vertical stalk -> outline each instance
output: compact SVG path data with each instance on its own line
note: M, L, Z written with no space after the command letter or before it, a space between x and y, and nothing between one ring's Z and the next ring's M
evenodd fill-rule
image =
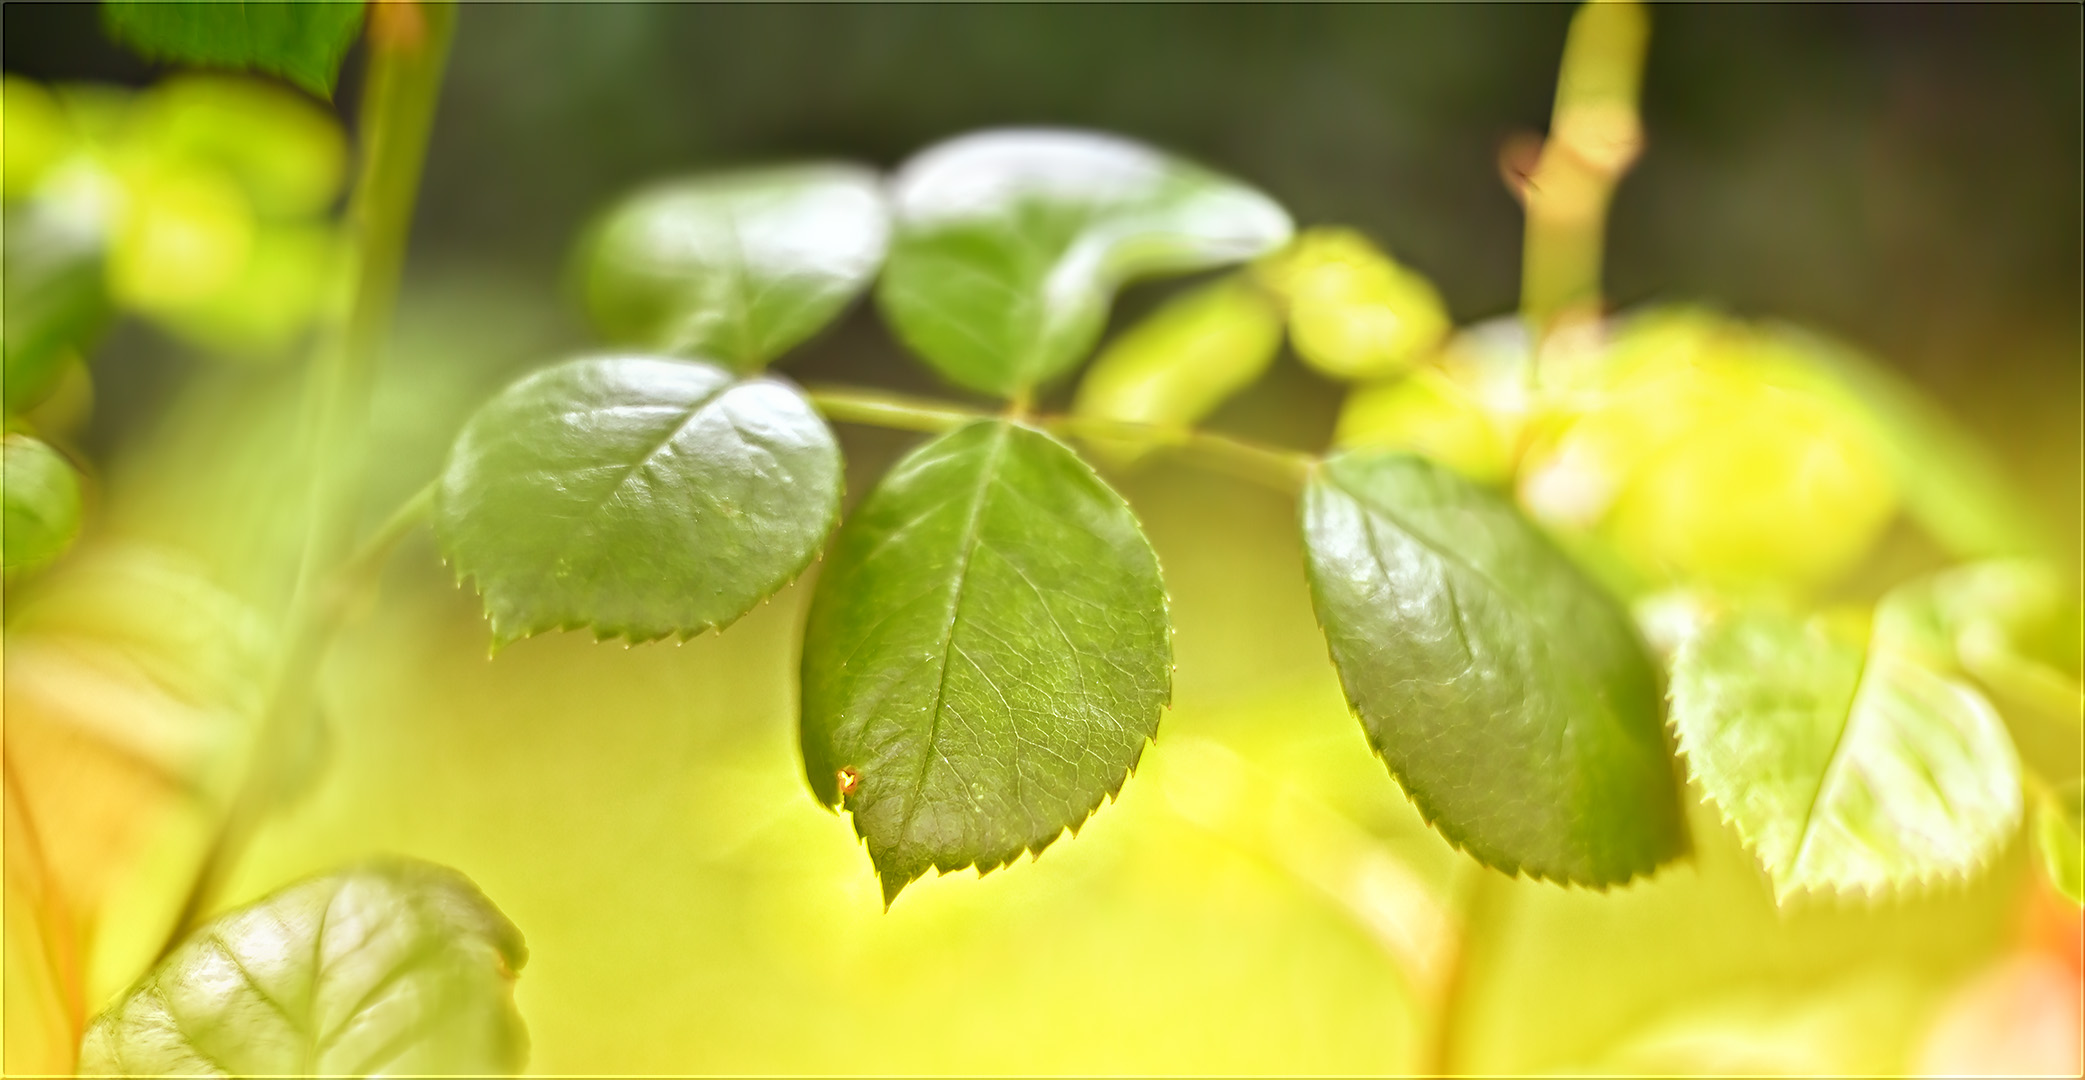
M360 160L346 219L356 261L351 289L322 328L313 354L304 404L302 462L307 480L307 526L287 613L285 645L273 671L256 741L243 781L207 851L162 951L162 957L211 911L240 856L281 795L285 772L314 735L316 678L343 602L334 577L353 546L365 464L363 438L385 339L388 333L456 12L452 0L379 0L368 5L368 72L359 113Z
M1470 878L1464 888L1455 951L1440 982L1431 1037L1419 1070L1423 1075L1440 1076L1458 1075L1461 1070L1456 1058L1458 1050L1464 1040L1473 968L1491 942L1510 900L1512 882L1486 867L1473 865L1469 869Z
M1549 133L1530 172L1516 188L1526 214L1521 308L1538 356L1543 342L1562 324L1591 320L1600 316L1602 258L1607 214L1615 186L1637 158L1643 143L1637 103L1649 30L1647 14L1635 0L1594 0L1583 5L1570 23Z

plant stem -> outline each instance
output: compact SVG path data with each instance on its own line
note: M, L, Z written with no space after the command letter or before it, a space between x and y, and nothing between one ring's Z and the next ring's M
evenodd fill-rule
M1315 457L1300 451L1271 447L1199 429L1066 415L1047 415L1025 419L1046 431L1090 441L1131 442L1143 447L1171 451L1208 468L1294 493L1315 464ZM951 403L869 390L824 387L807 390L810 400L830 420L937 434L974 421L996 418L993 414Z
M1465 1038L1474 953L1487 946L1508 905L1512 883L1489 868L1471 864L1468 871L1472 876L1465 887L1457 942L1440 986L1431 1038L1419 1071L1422 1075L1443 1076L1457 1074L1456 1052Z
M1608 209L1616 185L1640 154L1642 139L1637 103L1649 30L1646 11L1633 0L1591 0L1575 14L1568 33L1549 134L1529 175L1516 189L1526 213L1521 309L1538 356L1544 340L1562 324L1600 317L1602 256Z
M210 913L244 850L280 797L287 769L313 733L317 674L345 607L344 580L373 573L382 560L350 556L364 470L362 437L396 294L455 15L453 2L372 4L367 39L370 61L359 117L361 161L346 217L358 262L351 293L321 331L312 362L304 410L308 435L302 454L308 478L307 529L286 617L286 644L272 674L256 740L243 780L210 844L161 952L162 957ZM418 517L402 511L370 543L386 551ZM418 496L407 506L422 516L427 508Z

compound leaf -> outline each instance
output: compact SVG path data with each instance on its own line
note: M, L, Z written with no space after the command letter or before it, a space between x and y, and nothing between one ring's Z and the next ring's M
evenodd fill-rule
M756 369L829 323L865 288L882 263L890 228L879 177L864 168L826 164L737 172L673 182L638 193L608 212L587 248L582 269L587 303L599 329L618 344L721 359L742 370Z
M641 641L723 627L784 586L811 561L838 517L842 462L832 432L793 385L773 377L739 378L712 364L641 356L607 356L577 359L536 373L509 387L472 417L452 449L439 485L435 522L437 537L459 575L475 578L499 643L555 628L592 627L598 635Z
M13 432L4 438L4 483L0 483L0 502L4 502L4 567L9 571L45 564L63 552L77 535L81 521L81 496L78 477L72 465L54 449L33 437Z
M2085 782L2074 781L2043 799L2038 807L2038 841L2045 870L2053 884L2074 902L2085 904Z
M1628 617L1507 502L1413 455L1356 450L1335 455L1314 472L1303 493L1302 522L1313 601L1343 685L1370 741L1429 822L1481 861L1501 871L1596 887L1623 882L1679 854L1686 845L1676 785L1660 725L1656 673Z
M105 0L104 23L111 36L150 59L233 69L253 69L277 75L320 97L330 97L344 56L361 32L364 3L315 0Z
M1097 340L1116 289L1131 278L1193 271L1247 260L1279 247L1290 235L1291 223L1281 207L1251 188L1133 141L1095 133L1059 130L998 130L963 136L928 149L904 164L892 184L897 233L877 298L899 336L943 375L965 387L1010 397L1066 371L1082 359Z
M1128 506L1069 449L1040 432L1005 421L983 421L938 437L897 464L845 524L811 606L802 657L802 745L809 783L822 802L849 810L882 879L886 902L928 869L997 868L1077 827L1121 785L1154 731L1170 692L1170 631L1157 559Z
M1782 899L1801 889L1878 890L1916 885L1936 876L1969 874L1994 856L2018 824L2022 813L2019 763L2006 730L1990 704L1971 687L1934 671L1878 633L1866 648L1835 633L1820 621L1753 610L1719 620L1681 645L1672 675L1672 720L1693 775L1760 859Z
M390 858L298 883L217 919L196 932L88 1028L79 1070L86 1075L380 1075L442 1073L513 1074L525 1062L528 1038L512 999L513 979L527 958L521 934L471 882L448 867Z

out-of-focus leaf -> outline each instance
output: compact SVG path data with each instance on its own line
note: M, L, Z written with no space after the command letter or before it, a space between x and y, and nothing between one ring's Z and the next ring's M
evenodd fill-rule
M1974 873L1994 857L2020 823L2020 766L2004 724L1978 691L1934 671L1878 634L1865 649L1822 624L1764 611L1748 611L1719 620L1681 645L1672 676L1672 720L1693 775L1763 863L1781 899L1805 889L1886 891Z
M1681 852L1686 842L1676 786L1659 721L1656 672L1625 612L1582 575L1507 502L1411 455L1351 450L1328 459L1303 492L1302 522L1313 601L1347 695L1371 742L1424 816L1450 840L1493 868L1557 881L1604 887L1644 874Z
M38 404L55 386L69 351L88 347L112 314L104 284L102 247L99 236L60 215L36 208L8 209L0 239L4 249L5 275L0 284L0 316L3 320L5 412L15 416Z
M1519 479L1520 498L1534 515L1557 530L1605 539L1650 580L1675 579L1738 587L1816 585L1846 571L1869 549L1897 508L1897 490L1884 449L1854 405L1820 387L1814 373L1777 351L1764 335L1746 326L1684 310L1640 316L1623 324L1607 354L1591 363L1541 438L1532 440Z
M2053 884L2066 896L2075 902L2085 905L2085 781L2074 780L2049 797L2040 800L2037 809L2037 837L2045 871Z
M877 298L896 334L949 380L988 393L1012 397L1067 371L1084 358L1101 332L1115 290L1130 279L1216 267L1257 257L1286 242L1292 227L1284 210L1256 190L1136 142L1102 134L1061 130L999 130L967 135L930 147L907 162L892 181L896 235Z
M1422 368L1399 380L1357 388L1347 396L1340 415L1334 441L1342 447L1367 447L1414 452L1482 485L1500 485L1510 480L1514 462L1510 435L1481 401L1444 371Z
M112 37L152 60L223 68L256 70L278 75L322 98L331 94L342 59L361 32L365 4L325 0L103 0L104 25Z
M2048 538L2029 501L1990 451L1976 437L1910 382L1847 345L1792 326L1771 327L1769 340L1776 349L1817 371L1822 385L1858 407L1850 411L1866 425L1887 456L1906 510L1924 529L1958 558L2040 554L2049 550Z
M1878 610L1878 630L1906 648L1920 650L1929 663L1966 672L1990 691L2005 711L2021 707L2077 727L2085 706L2078 667L2085 622L2076 591L2052 566L2033 560L1995 560L1951 569L1894 590Z
M1291 340L1301 359L1330 377L1353 380L1379 379L1402 372L1443 342L1453 326L1435 287L1422 276L1396 263L1357 231L1340 228L1314 228L1301 235L1291 247L1260 266L1260 276L1288 303Z
M2085 1044L2085 994L2074 961L2044 952L2024 951L1997 960L1965 982L1935 1013L1909 1067L1919 1076L2075 1076L2085 1065L2080 1046Z
M338 124L327 113L301 96L261 80L209 75L171 78L138 95L126 133L136 153L158 158L207 163L225 172L238 184L257 213L264 217L300 217L324 213L338 196L345 178L347 144Z
M25 872L16 860L34 858L39 903L5 909L11 941L26 932L15 920L41 919L48 953L70 957L88 1004L105 1001L150 962L181 895L157 874L169 858L177 875L184 871L182 845L216 819L247 756L267 676L271 637L265 623L246 605L214 586L186 562L156 549L93 543L48 573L22 599L9 595L4 691L9 880Z
M584 358L547 368L510 386L473 416L451 450L441 481L434 528L457 575L476 579L497 643L555 628L592 627L597 635L643 641L725 627L807 567L832 528L841 496L841 457L831 431L793 385L773 377L741 379L711 364L638 356Z
M82 508L79 478L71 463L44 442L23 434L11 433L4 437L4 484L0 484L0 501L4 501L4 567L10 572L42 565L58 557L71 543L80 529Z
M438 1073L513 1074L527 1059L527 1034L513 1001L513 981L528 955L520 932L471 882L452 869L412 860L389 858L295 884L204 925L90 1026L82 1046L81 1072L138 1076L207 1075L316 1075L361 1076Z
M1886 969L1845 976L1819 986L1757 986L1707 996L1689 995L1625 1035L1593 1061L1563 1071L1576 1075L1711 1076L1896 1075L1905 1069L1906 1016L1917 1016L1925 1004L1926 988L1902 972Z
M586 300L598 328L615 343L718 361L741 370L755 370L826 325L869 283L882 262L889 236L888 213L877 176L856 166L822 164L729 173L674 182L639 192L610 211L582 255Z
M328 225L265 225L256 232L242 268L214 294L161 314L162 321L179 336L194 341L217 355L270 358L282 356L312 324L323 309L336 275L345 262L346 246Z
M169 161L142 168L129 177L128 203L112 240L108 263L109 291L123 304L154 314L171 312L218 295L239 278L248 263L258 225L246 197L229 175L214 167Z
M1154 732L1170 691L1171 653L1167 604L1155 555L1128 506L1071 451L1042 433L1001 420L958 429L921 447L895 466L847 522L812 602L803 646L802 747L809 782L820 801L850 810L882 880L886 902L929 869L998 868L1026 851L1038 853L1117 791Z
M10 75L0 79L0 125L4 125L4 138L0 138L0 193L9 203L29 196L49 169L67 153L74 137L62 106L48 90L32 80Z
M1281 317L1270 300L1250 283L1232 277L1176 298L1108 345L1081 381L1074 411L1079 416L1162 426L1192 424L1257 379L1273 361L1281 341ZM1134 456L1134 448L1124 444L1124 455Z

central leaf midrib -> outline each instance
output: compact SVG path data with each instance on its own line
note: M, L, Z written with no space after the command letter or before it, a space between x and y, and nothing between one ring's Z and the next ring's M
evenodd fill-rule
M738 379L726 378L687 407L669 427L664 436L642 455L625 466L615 480L600 497L592 500L583 519L591 525L603 507L621 491L631 478L674 443L704 410L739 384Z
M1842 719L1816 786L1809 799L1797 834L1797 844L1783 868L1784 875L1794 875L1809 847L1816 813L1832 783L1847 745L1852 723L1865 690L1873 649L1872 644L1861 652L1852 692L1843 711Z
M921 748L918 773L898 831L899 840L911 841L911 828L923 799L925 786L937 745L948 685L951 653L967 587L970 567L974 554L992 480L1011 434L1011 425L1001 420L997 425L992 444L980 469L958 554L953 594L940 653L936 690L930 714L929 730Z

